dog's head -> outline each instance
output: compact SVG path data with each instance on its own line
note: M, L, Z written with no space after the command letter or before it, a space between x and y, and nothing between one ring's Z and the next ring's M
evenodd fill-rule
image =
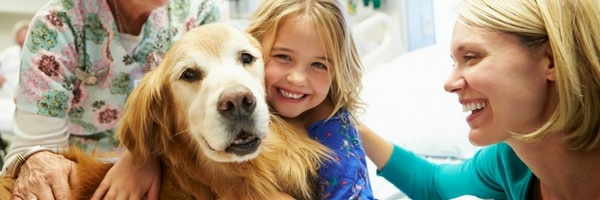
M185 144L168 144L176 137L190 138L190 144L197 143L197 147L210 159L221 162L238 162L253 158L259 153L262 139L266 138L269 122L269 114L264 92L264 65L260 44L251 36L233 27L222 24L210 24L195 28L186 33L167 53L160 66L148 73L134 90L127 101L118 134L121 140L135 157L136 161L145 161L147 156L165 151L174 145L187 145Z

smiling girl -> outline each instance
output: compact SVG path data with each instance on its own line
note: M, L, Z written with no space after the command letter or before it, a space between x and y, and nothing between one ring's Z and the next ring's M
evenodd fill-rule
M356 122L353 117L362 103L358 97L362 87L361 83L362 69L354 43L341 6L337 0L269 0L262 3L254 15L248 31L261 42L266 63L265 70L265 79L268 103L276 113L289 120L298 121L308 129L309 135L333 150L335 159L320 166L319 173L320 197L324 199L373 199L369 181L364 150L358 134L354 126Z

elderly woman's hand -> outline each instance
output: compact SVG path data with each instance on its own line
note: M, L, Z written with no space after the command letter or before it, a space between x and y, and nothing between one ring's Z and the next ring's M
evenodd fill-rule
M75 178L75 163L67 159L60 155L50 152L39 152L30 156L25 163L20 166L18 177L15 181L15 184L13 190L13 200L50 199L69 199L70 195L70 188L69 183L70 179Z

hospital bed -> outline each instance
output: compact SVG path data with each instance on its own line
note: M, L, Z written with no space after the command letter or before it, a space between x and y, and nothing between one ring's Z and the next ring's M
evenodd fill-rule
M368 104L365 113L360 116L361 120L378 134L398 145L410 150L435 162L454 162L463 160L472 156L477 149L469 143L467 135L469 128L465 120L466 114L462 112L462 107L459 103L457 95L445 92L443 85L452 68L453 62L449 55L449 46L436 44L402 54L403 42L389 18L381 12L355 25L353 29L358 46L361 46L361 34L368 32L363 30L374 30L373 26L392 26L381 29L381 44L366 52L371 53L361 55L366 71L363 77L363 91L360 98ZM373 163L369 161L368 165L371 183L375 197L379 199L409 199L386 180L376 175L376 168ZM477 199L466 196L459 199Z

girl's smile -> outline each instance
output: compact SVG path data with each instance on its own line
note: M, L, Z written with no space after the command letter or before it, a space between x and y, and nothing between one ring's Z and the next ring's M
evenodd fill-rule
M273 36L264 38L263 43L273 43L271 51L264 54L268 56L265 71L265 81L267 92L267 98L270 105L282 116L288 118L294 118L305 112L314 108L323 102L326 98L331 86L331 79L329 73L329 68L333 67L328 60L327 52L324 48L311 21L301 16L293 16L284 21Z

